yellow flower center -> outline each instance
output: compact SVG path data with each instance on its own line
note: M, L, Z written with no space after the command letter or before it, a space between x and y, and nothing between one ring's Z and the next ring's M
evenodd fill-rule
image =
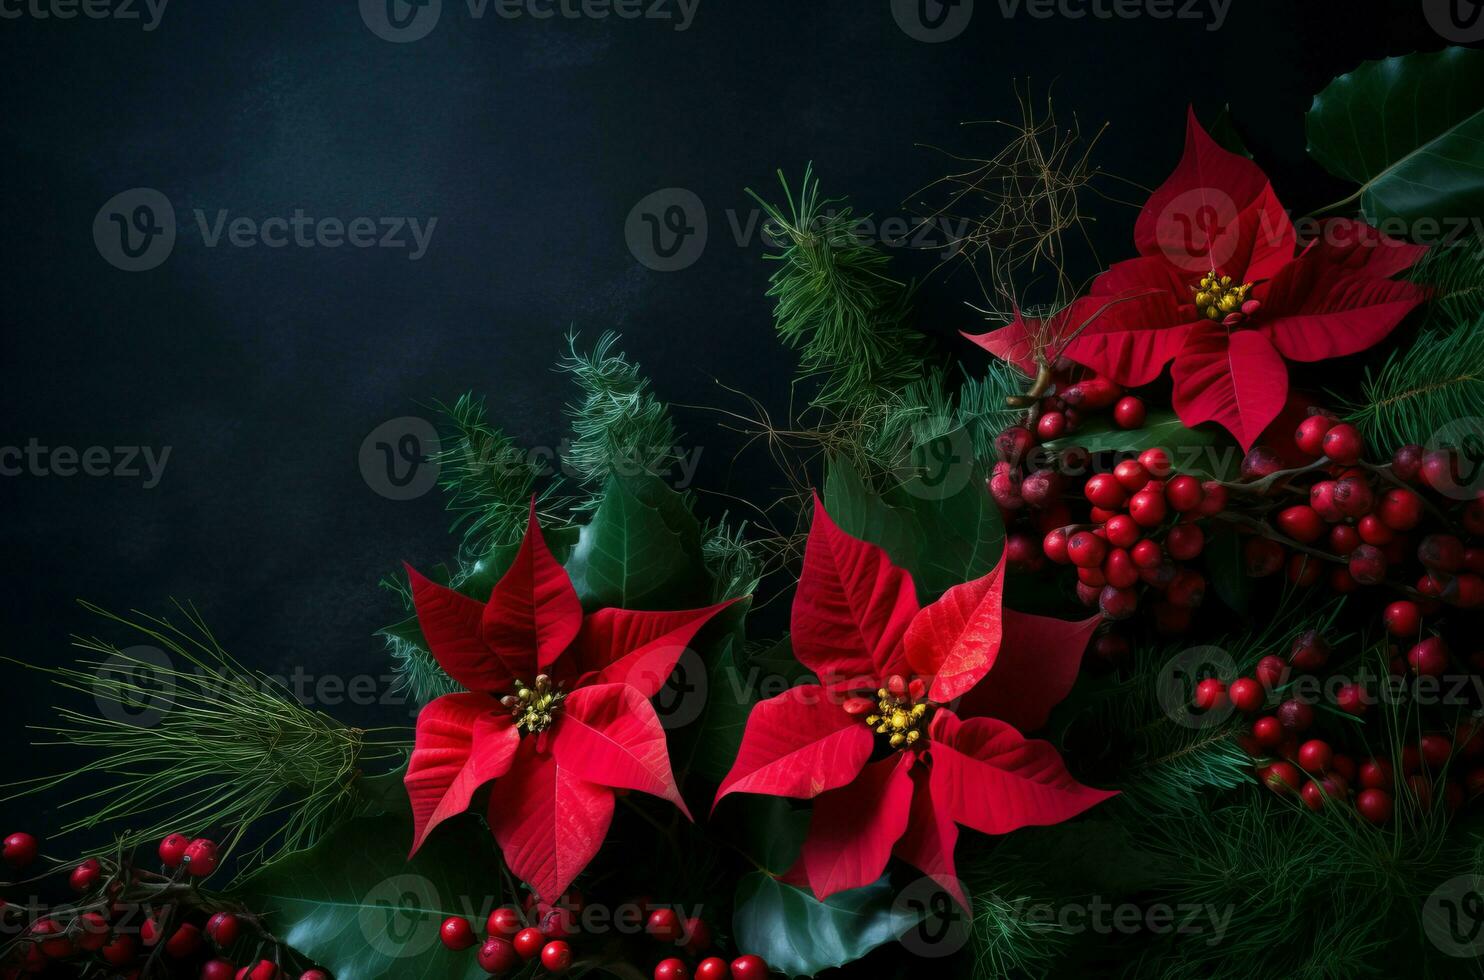
M534 683L528 687L523 681L516 679L516 694L503 697L500 702L512 712L517 730L531 735L544 731L552 724L555 714L567 694L555 688L549 675L541 674L536 677Z
M917 699L921 692L917 682L907 686L900 677L888 679L888 684L878 690L875 704L864 698L857 699L856 713L871 712L863 718L876 734L884 736L893 751L908 748L920 741L925 733L930 705L924 700ZM854 706L847 704L847 711Z
M1195 294L1195 304L1200 315L1209 320L1223 322L1230 326L1256 311L1256 303L1248 298L1254 284L1250 282L1237 284L1228 276L1219 276L1213 269L1198 285L1190 287Z

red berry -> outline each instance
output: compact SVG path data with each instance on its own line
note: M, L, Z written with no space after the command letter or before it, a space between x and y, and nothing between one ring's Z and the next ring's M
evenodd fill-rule
M1298 700L1290 699L1279 705L1276 715L1285 732L1297 734L1305 731L1313 725L1314 713L1312 706Z
M1133 587L1139 580L1139 571L1128 552L1121 548L1114 548L1109 551L1102 569L1107 584L1120 589Z
M1330 550L1341 557L1348 556L1361 544L1362 540L1355 527L1343 524L1336 524L1331 527L1329 533L1329 542Z
M513 908L506 906L494 908L487 920L487 932L489 936L505 939L509 939L521 930L523 926L522 920L518 912Z
M1288 507L1278 514L1276 520L1277 527L1287 536L1301 543L1308 544L1315 542L1324 534L1324 523L1318 512L1313 507L1301 504Z
M1157 478L1167 477L1172 472L1172 463L1169 455L1164 449L1156 447L1142 451L1138 457L1138 461L1151 476Z
M1108 378L1101 376L1095 376L1082 380L1067 388L1063 395L1068 404L1092 410L1102 409L1114 404L1123 393L1123 388Z
M513 945L516 951L522 959L528 960L538 955L547 940L538 928L528 927L517 933L513 940Z
M1290 651L1289 662L1295 669L1307 673L1316 672L1327 663L1329 655L1328 645L1316 630L1309 630L1302 633L1294 639Z
M1119 548L1130 548L1139 541L1141 532L1137 523L1129 516L1122 513L1111 518L1105 523L1104 528L1109 543Z
M1113 476L1120 486L1130 493L1140 490L1149 482L1150 476L1147 470L1136 459L1128 459L1118 462L1113 471Z
M1015 474L1007 472L1002 472L992 475L988 483L988 491L1001 509L1009 511L1017 510L1024 506L1025 501L1021 495L1020 484L1020 478Z
M1440 676L1446 672L1449 664L1449 652L1447 644L1439 637L1428 637L1412 647L1407 656L1408 662L1415 674L1429 676Z
M762 957L752 954L747 954L733 960L731 964L731 972L734 980L764 980L770 970Z
M654 969L654 980L689 980L689 972L684 961L678 958L671 957L660 961Z
M1451 739L1445 736L1437 734L1424 734L1419 740L1418 746L1423 763L1431 769L1440 769L1448 763L1453 751L1453 743Z
M1341 465L1353 465L1359 461L1364 449L1363 440L1355 427L1347 423L1340 423L1330 428L1324 435L1321 444L1323 454L1333 461Z
M1023 571L1037 571L1044 567L1045 561L1041 543L1035 540L1031 535L1021 531L1014 531L1007 537L1005 545L1005 559L1011 566Z
M132 936L125 934L119 934L112 937L100 950L100 954L105 961L114 966L124 966L134 959L136 947L136 942Z
M161 926L156 918L146 918L140 926L140 938L143 945L147 947L152 947L156 945L161 937Z
M1027 454L1036 442L1029 429L1023 426L1015 426L1006 429L997 436L995 444L998 457L1001 461L1017 463Z
M1114 405L1113 416L1116 425L1123 429L1135 429L1143 426L1146 416L1145 406L1141 399L1133 396L1125 396Z
M1290 581L1301 587L1310 587L1318 580L1321 570L1320 561L1305 554L1295 553L1289 557L1287 565L1287 576Z
M1169 584L1166 590L1166 601L1173 606L1191 609L1199 607L1204 600L1205 580L1202 574L1189 568L1179 572Z
M1360 766L1358 780L1361 786L1368 789L1390 789L1394 783L1394 774L1392 764L1388 760L1372 758L1368 760Z
M1131 548L1130 555L1135 565L1141 569L1151 569L1158 568L1164 561L1163 551L1158 543L1151 540L1146 539L1138 542Z
M1233 681L1227 693L1232 703L1238 710L1247 713L1259 710L1265 701L1266 693L1258 682L1251 678L1240 678Z
M572 956L569 944L561 940L555 940L546 944L541 951L540 956L543 967L550 973L557 974L565 972L571 966Z
M276 965L271 961L264 959L249 967L244 967L239 970L236 976L236 980L277 980L280 975Z
M1205 495L1199 480L1189 475L1181 475L1170 480L1165 489L1166 498L1171 508L1178 513L1186 513L1197 510L1205 499Z
M45 957L52 959L62 959L71 955L74 950L71 940L66 937L64 927L54 919L42 918L32 923L28 930L30 935L46 937L53 936L57 938L45 939L39 944L40 953Z
M712 956L702 960L697 966L694 974L695 980L730 980L730 971L726 961L718 957Z
M1204 549L1204 534L1199 526L1191 524L1180 524L1170 529L1165 543L1171 557L1180 561L1189 561L1199 556Z
M1042 544L1043 551L1051 561L1061 564L1067 564L1070 560L1068 553L1068 537L1063 529L1058 528L1047 533Z
M208 936L220 947L227 947L234 943L240 933L240 921L233 913L219 912L210 917L207 923L206 930Z
M159 843L158 854L162 865L168 868L177 868L184 857L186 849L191 840L183 834L175 833L167 836Z
M1345 517L1358 518L1370 511L1374 504L1374 495L1368 483L1361 477L1346 477L1338 480L1334 488L1333 499L1335 506Z
M1393 474L1399 479L1405 482L1413 482L1420 473L1424 454L1423 447L1415 444L1400 446L1394 453L1392 462Z
M1261 746L1265 748L1272 748L1280 745L1284 737L1282 725L1276 717L1270 716L1265 716L1254 721L1251 731L1254 740Z
M1300 767L1313 774L1318 774L1327 770L1333 757L1333 752L1329 744L1321 740L1310 740L1301 745L1297 754L1297 761Z
M1216 481L1206 481L1201 484L1203 498L1196 511L1203 516L1213 516L1221 513L1225 510L1228 499L1228 492L1225 486Z
M1142 527L1153 527L1162 523L1167 514L1167 504L1163 492L1152 490L1144 490L1135 494L1128 503L1129 515Z
M1298 769L1288 762L1280 761L1272 764L1264 769L1261 774L1264 782L1269 788L1280 795L1299 790L1304 779Z
M1368 708L1364 685L1352 683L1343 685L1335 691L1335 705L1342 711L1356 717L1362 717Z
M209 875L217 868L219 861L219 852L216 844L208 839L200 838L194 840L187 846L184 856L189 874L194 877L204 877Z
M1067 426L1066 417L1060 412L1049 412L1042 415L1037 423L1037 434L1042 441L1049 441L1057 439L1066 434Z
M1454 535L1432 534L1425 537L1419 545L1417 551L1418 560L1430 569L1456 573L1463 565L1463 543Z
M1106 556L1107 546L1103 539L1088 531L1077 531L1067 541L1067 555L1071 562L1080 568L1099 568Z
M1195 690L1193 702L1196 707L1203 710L1211 710L1223 706L1226 702L1226 687L1218 678L1207 678L1198 683Z
M1421 462L1420 474L1424 483L1439 494L1448 495L1467 482L1462 479L1458 468L1456 454L1449 449L1437 449L1425 454Z
M1025 503L1033 507L1043 507L1061 494L1061 479L1059 474L1050 469L1040 469L1028 475L1021 481L1020 496Z
M1421 521L1423 514L1423 503L1421 497L1412 491L1404 488L1392 488L1384 494L1377 509L1377 514L1385 525L1395 531L1408 531L1414 529Z
M1251 537L1244 543L1244 563L1246 574L1252 578L1261 578L1273 575L1283 567L1285 555L1284 550L1278 543L1267 538Z
M1336 523L1344 519L1334 501L1335 481L1325 480L1316 483L1310 487L1309 496L1309 504L1324 521L1331 523Z
M440 938L444 946L452 950L462 950L472 947L476 941L476 936L472 926L465 917L453 916L445 919L440 928Z
M0 853L4 860L13 867L18 869L27 866L37 857L39 845L35 837L27 833L21 832L12 834L4 839L3 848Z
M1283 469L1283 459L1270 447L1258 445L1252 448L1243 459L1240 468L1240 475L1244 480L1253 481L1267 477Z
M1323 454L1323 437L1335 423L1333 419L1323 415L1312 415L1305 419L1298 427L1295 433L1294 440L1296 447L1307 456L1316 458Z
M1388 605L1383 614L1383 621L1387 629L1393 636L1404 637L1415 636L1420 628L1421 622L1421 611L1417 604L1409 600L1399 600Z
M476 957L480 967L487 973L494 975L506 973L519 965L521 957L515 946L509 939L498 936L491 936L484 941L479 950Z
M80 894L90 891L97 885L102 876L102 867L97 859L89 858L73 869L69 876L69 886L76 892Z
M203 946L203 937L199 927L191 923L183 923L174 932L166 942L165 947L166 953L173 958L183 959L193 956Z
M1153 610L1154 614L1154 625L1157 632L1163 635L1177 635L1182 634L1189 630L1193 617L1192 611L1189 607L1178 606L1166 601L1160 601L1155 603Z
M1118 588L1112 585L1107 585L1101 589L1098 598L1099 609L1105 619L1119 621L1131 617L1137 610L1137 594L1130 588Z
M660 908L651 912L646 923L645 930L652 937L661 942L672 943L680 939L683 931L679 917L673 909L667 908Z
M689 953L694 955L706 950L712 946L713 939L710 928L705 921L698 917L691 917L684 922L685 931L683 941L683 948Z
M1084 487L1084 495L1089 502L1097 506L1110 509L1121 507L1127 498L1127 492L1112 474L1100 473L1090 477Z
M1115 633L1103 633L1096 638L1093 643L1093 652L1099 659L1109 663L1117 663L1127 658L1131 648L1130 644L1126 637Z
M303 972L300 976L299 980L331 980L331 977L323 970L317 968L313 968Z
M1383 553L1373 545L1360 545L1349 557L1348 570L1355 580L1363 585L1374 585L1384 581L1387 568L1387 561Z
M203 964L198 980L234 980L236 969L230 961L220 958L215 958Z
M1367 788L1358 793L1355 800L1355 804L1361 816L1373 824L1378 825L1384 824L1390 819L1392 812L1392 797L1384 790L1373 788Z
M1288 665L1281 657L1274 655L1267 655L1259 660L1255 672L1258 680L1264 687L1270 690L1280 685L1288 671Z

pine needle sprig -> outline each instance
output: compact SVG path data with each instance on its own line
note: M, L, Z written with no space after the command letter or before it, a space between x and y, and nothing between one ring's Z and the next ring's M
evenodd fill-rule
M994 438L1005 428L1019 422L1024 412L1008 406L1006 399L1021 392L1024 381L1015 368L1000 360L990 364L983 379L965 375L957 389L952 389L943 370L935 369L904 387L880 407L879 417L867 432L867 449L871 460L883 470L894 471L905 464L916 450L956 431L964 431L972 443L975 459L992 456Z
M713 583L711 600L718 603L744 597L755 593L764 573L762 560L743 536L746 529L746 524L733 528L728 524L725 515L719 522L709 523L703 528L702 545L703 560Z
M1473 318L1422 332L1410 347L1393 353L1377 372L1367 372L1360 400L1345 407L1346 418L1358 426L1372 445L1391 446L1428 443L1462 420L1484 418L1484 313L1476 306Z
M1472 236L1431 248L1410 272L1408 278L1431 289L1433 294L1428 321L1428 326L1448 326L1476 320L1484 308L1484 240L1477 236Z
M590 353L579 352L575 333L567 337L568 352L559 359L555 369L569 375L578 391L578 399L566 407L574 435L562 460L581 483L593 490L615 472L664 473L678 458L677 433L667 405L656 397L646 376L616 348L620 336L606 331Z
M538 481L549 474L518 447L508 435L489 423L484 399L465 392L451 406L439 404L446 430L440 440L441 448L431 459L439 466L439 482L446 498L445 508L456 515L451 529L461 533L459 552L461 563L479 559L493 548L518 542L525 529L532 495L544 501L555 492L556 483L546 483L538 493Z
M819 384L811 405L838 416L858 414L920 376L927 347L926 337L905 323L912 289L888 274L889 256L861 233L861 220L837 200L823 198L811 165L806 167L797 195L779 171L784 205L773 205L752 189L746 190L767 215L769 234L783 246L764 259L781 264L771 277L768 297L775 299L775 331L787 346L801 351L801 376Z
M93 698L96 712L58 707L56 724L35 727L49 738L36 744L78 748L87 758L65 773L9 784L9 800L77 784L96 787L62 805L78 814L60 829L69 833L107 825L121 828L120 847L129 848L154 841L171 832L200 833L221 828L223 853L230 853L251 834L255 845L243 859L243 868L309 846L363 807L354 780L365 767L393 763L410 745L405 739L347 727L302 705L281 682L240 665L219 644L193 607L175 603L186 625L140 613L132 620L84 602L83 607L136 634L142 643L124 649L100 638L74 636L74 646L91 653L72 666L52 667L9 661L47 675L59 688Z

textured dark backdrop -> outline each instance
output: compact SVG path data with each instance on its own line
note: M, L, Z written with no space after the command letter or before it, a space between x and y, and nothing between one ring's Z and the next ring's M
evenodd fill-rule
M687 31L661 21L471 18L463 0L444 0L440 23L421 41L391 44L369 29L353 0L170 3L153 31L138 21L36 18L36 0L4 0L0 31L4 139L3 446L144 446L171 451L159 486L144 489L142 478L24 475L0 477L5 607L3 654L48 663L69 656L68 634L95 627L74 599L155 610L170 596L193 599L230 649L261 668L347 675L384 672L384 652L372 636L390 607L375 582L402 558L429 565L450 551L438 495L400 503L372 491L356 463L361 441L379 424L470 388L489 393L495 417L525 444L551 444L563 434L564 382L548 370L566 330L618 329L667 400L718 404L717 376L783 407L791 361L773 342L759 247L734 244L725 212L749 207L742 190L814 160L827 188L876 213L900 215L902 199L944 169L944 158L915 144L974 148L960 121L1013 115L1011 78L1055 84L1061 112L1112 123L1097 158L1106 169L1150 185L1178 158L1186 102L1208 116L1227 101L1291 207L1302 211L1342 195L1303 156L1302 112L1323 82L1362 59L1442 46L1420 2L1239 0L1216 32L1206 20L1006 18L999 2L981 0L965 33L943 44L920 43L897 26L888 0L807 3L701 0ZM236 216L437 217L429 249L415 262L405 249L205 247L191 212ZM626 247L625 218L641 197L666 186L693 190L710 215L710 243L697 263L670 274L648 270ZM180 237L162 266L129 274L105 262L93 241L93 218L110 197L137 186L158 189L176 208ZM0 771L22 777L49 765L25 750L22 726L48 717L51 693L33 677L8 669ZM767 482L764 474L729 467L734 446L701 413L682 411L682 425L703 448L701 485L743 492ZM961 289L928 286L924 322L940 332L972 324ZM1108 256L1126 249L1133 211L1109 209L1097 232ZM405 714L367 710L344 715L398 722ZM20 814L0 804L3 830Z

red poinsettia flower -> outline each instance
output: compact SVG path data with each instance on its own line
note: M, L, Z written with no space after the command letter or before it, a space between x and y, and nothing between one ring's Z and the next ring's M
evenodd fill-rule
M842 532L818 500L792 613L792 643L797 658L817 675L821 683L799 686L753 707L737 759L716 798L739 792L816 799L798 871L818 898L876 881L893 855L927 873L963 902L952 859L959 824L994 835L1025 826L1060 823L1115 794L1083 786L1069 775L1053 745L1023 737L1017 727L1038 728L1070 689L1097 618L1074 623L1013 612L1002 606L1004 562L982 579L955 587L926 608L920 608L910 574L892 564L883 549Z
M728 603L697 610L658 612L604 609L585 616L568 575L546 546L533 510L522 545L512 565L483 604L408 569L418 621L430 651L449 676L469 690L431 701L418 715L414 748L405 779L414 817L414 854L437 824L468 809L474 792L493 780L487 818L510 868L545 900L554 900L596 854L606 835L614 809L614 789L636 789L669 800L689 815L673 777L663 728L650 702L697 631Z
M1282 409L1289 388L1286 361L1310 362L1353 354L1378 343L1428 296L1423 287L1389 278L1413 265L1426 249L1393 240L1363 222L1337 218L1320 224L1318 237L1303 245L1263 171L1254 162L1219 147L1190 113L1184 157L1171 177L1151 195L1136 223L1135 240L1140 257L1113 265L1075 306L1083 318L1115 297L1130 300L1105 308L1063 348L1067 357L1131 387L1151 383L1172 360L1173 405L1184 424L1215 421L1231 432L1246 450Z

